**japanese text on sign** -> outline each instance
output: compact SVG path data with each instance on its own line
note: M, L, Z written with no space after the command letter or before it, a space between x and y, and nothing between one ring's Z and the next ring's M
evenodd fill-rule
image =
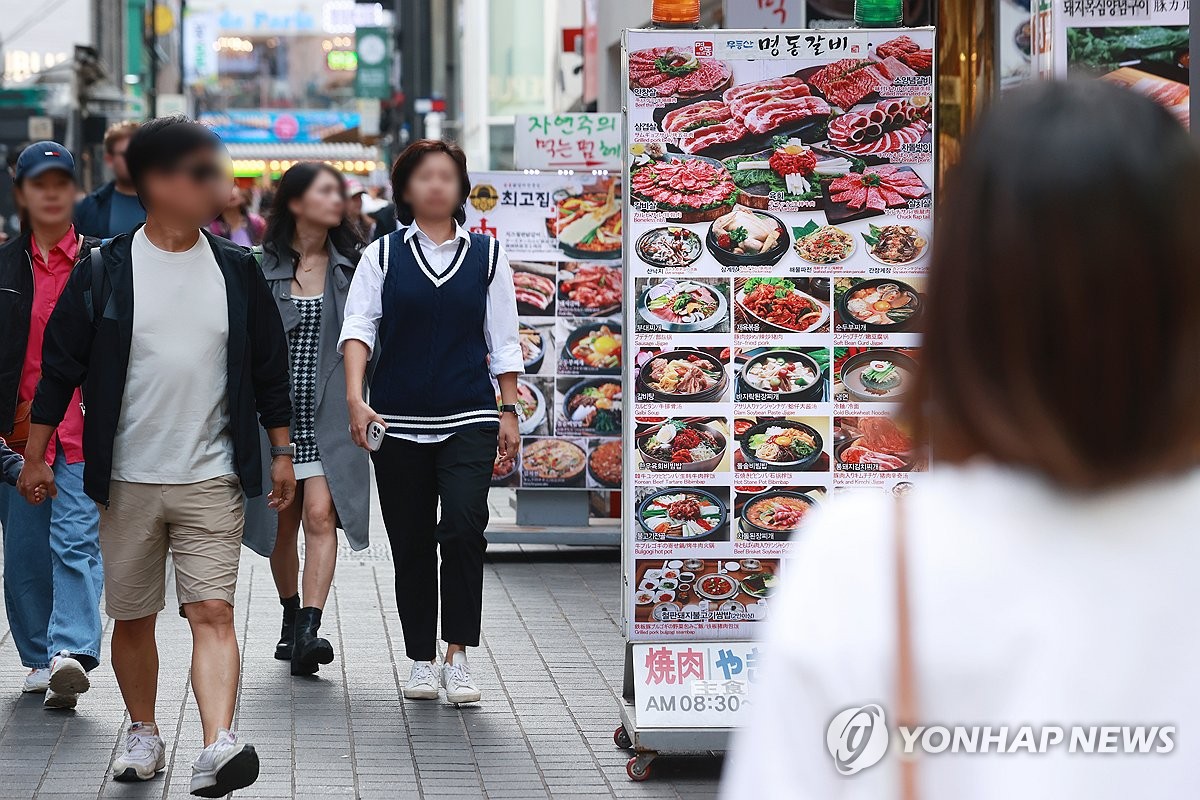
M715 726L731 726L736 724L738 713L753 701L753 688L757 681L758 647L754 643L730 643L719 644L705 643L640 645L635 647L635 680L638 717L642 724L660 726L708 724Z

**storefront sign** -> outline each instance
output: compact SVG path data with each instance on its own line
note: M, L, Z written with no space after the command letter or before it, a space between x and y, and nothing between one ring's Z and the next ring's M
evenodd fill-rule
M632 641L725 641L755 638L770 615L771 596L788 570L792 534L809 514L834 494L854 488L903 493L929 462L895 415L914 382L920 355L918 333L934 224L934 33L925 28L900 30L628 31L627 36L627 246L625 383L632 395L632 412L626 419L625 537L628 635Z
M523 436L522 456L511 470L494 474L493 485L545 489L611 489L620 488L623 389L620 375L623 356L621 235L622 213L619 177L484 172L472 174L472 188L466 208L468 229L497 237L512 263L526 373L519 381L520 430Z
M392 33L390 29L381 27L357 29L357 69L355 77L355 97L386 99L392 95L391 79L392 63Z
M622 133L619 114L580 113L516 115L514 122L515 142L515 165L522 169L589 171L595 169L617 170L621 168Z
M705 643L673 644L667 643L641 644L633 646L636 716L640 728L699 727L736 727L751 705L758 676L759 647L753 643L730 642L721 644Z
M232 110L221 112L206 112L201 114L198 121L210 127L227 143L307 143L320 142L359 125L359 115L355 112L312 110L279 111L269 110Z

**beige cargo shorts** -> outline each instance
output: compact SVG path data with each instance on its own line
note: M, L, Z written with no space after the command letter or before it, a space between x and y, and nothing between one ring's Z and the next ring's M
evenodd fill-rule
M232 605L234 600L244 525L243 493L237 476L231 474L195 483L174 485L110 481L109 508L100 507L99 543L103 559L107 615L116 620L132 620L155 614L165 608L167 552L171 553L175 570L176 592L179 605L207 600L224 600Z

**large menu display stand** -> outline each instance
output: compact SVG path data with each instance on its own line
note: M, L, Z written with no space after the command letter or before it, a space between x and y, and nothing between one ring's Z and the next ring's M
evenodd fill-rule
M920 362L919 327L933 232L935 44L933 28L887 30L626 30L623 39L625 86L623 435L623 611L626 639L623 703L614 741L633 752L626 769L633 780L645 780L658 754L720 751L755 700L761 633L793 556L792 535L811 511L832 496L853 490L904 493L929 463L895 415Z

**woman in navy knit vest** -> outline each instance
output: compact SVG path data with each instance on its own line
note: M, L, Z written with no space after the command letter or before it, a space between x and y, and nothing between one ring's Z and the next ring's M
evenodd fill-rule
M398 157L391 175L400 229L371 243L364 251L349 291L339 347L344 356L351 431L355 443L367 448L369 423L377 422L387 430L382 445L372 454L382 511L396 567L396 591L407 656L415 663L402 695L409 699L437 699L440 690L437 672L438 552L440 548L442 638L447 645L440 680L449 703L477 702L481 696L470 675L464 648L479 645L488 491L494 463L514 460L520 444L516 411L517 375L523 371L512 270L497 240L462 228L470 185L464 152L456 145L437 140L419 140ZM374 357L368 405L362 394L367 362ZM500 385L501 404L498 412L491 377Z

